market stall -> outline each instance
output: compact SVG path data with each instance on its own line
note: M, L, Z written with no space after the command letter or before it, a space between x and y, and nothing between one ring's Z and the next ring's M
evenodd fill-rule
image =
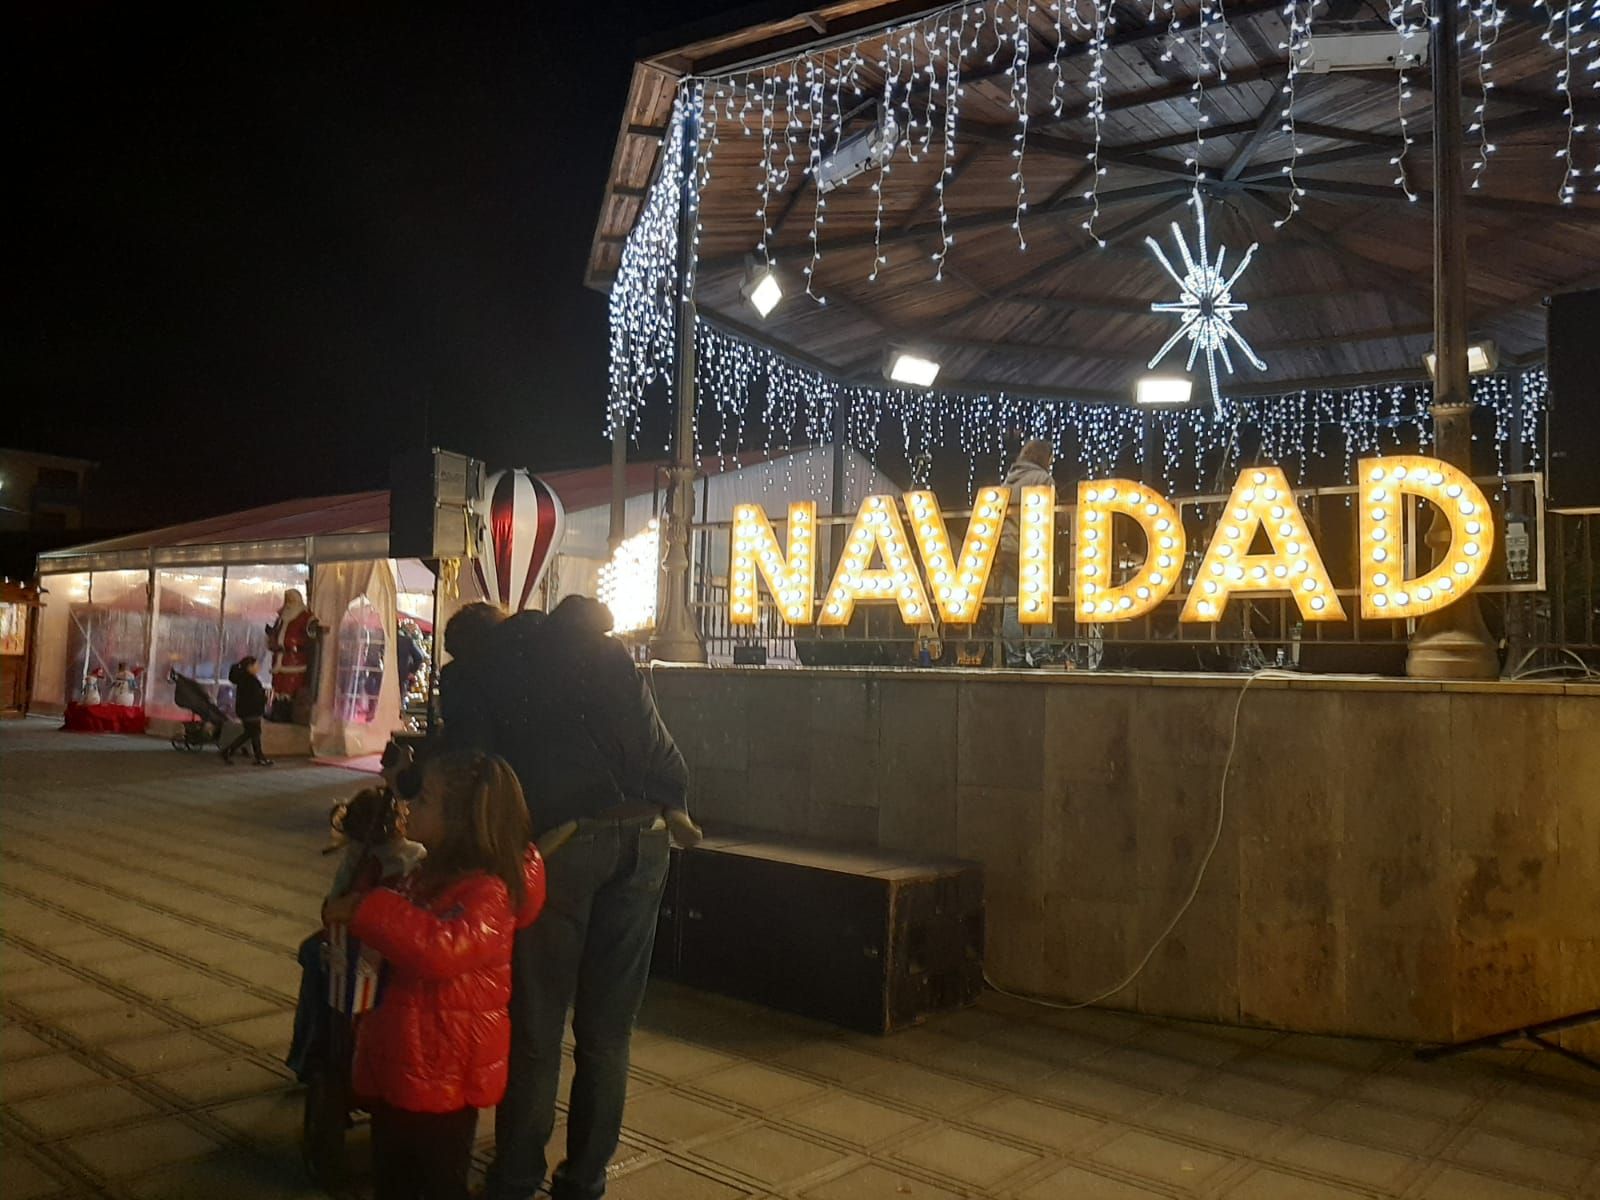
M429 573L420 564L387 558L388 493L376 492L290 502L49 553L40 559L40 606L33 697L35 711L67 713L70 708L107 700L119 672L135 676L119 697L163 734L190 715L174 697L174 673L195 680L224 712L232 713L233 689L227 678L230 665L251 654L263 663L261 678L280 709L266 727L269 754L315 753L341 756L373 753L402 725L398 660L399 578L414 590ZM285 618L287 601L302 599L305 611ZM297 720L295 695L307 697Z

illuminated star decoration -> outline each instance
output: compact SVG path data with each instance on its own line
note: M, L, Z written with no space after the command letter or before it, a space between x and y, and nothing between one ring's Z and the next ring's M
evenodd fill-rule
M1180 275L1153 236L1144 239L1181 291L1179 301L1151 303L1152 312L1180 314L1181 325L1147 364L1151 370L1186 336L1191 343L1185 370L1192 370L1198 353L1205 355L1214 404L1219 414L1222 406L1216 363L1219 354L1230 376L1234 366L1226 343L1231 339L1258 370L1266 370L1266 365L1234 327L1234 315L1247 310L1248 305L1232 299L1231 289L1250 263L1258 244L1251 245L1231 275L1223 276L1226 247L1219 249L1215 264L1210 263L1204 206L1197 194L1189 200L1197 215L1197 256L1193 256L1176 221L1170 226L1187 272Z

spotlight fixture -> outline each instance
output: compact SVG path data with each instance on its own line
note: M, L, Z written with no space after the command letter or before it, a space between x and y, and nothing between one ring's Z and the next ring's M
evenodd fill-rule
M822 158L816 171L816 184L819 192L825 195L872 169L877 168L894 156L899 139L899 131L892 110L884 111L880 106L873 116L871 125L851 135L836 139L835 148Z
M1468 345L1468 370L1471 375L1491 373L1498 367L1498 348L1492 341L1478 341ZM1430 351L1425 354L1424 359L1430 378L1437 378L1437 355L1435 351Z
M783 289L775 270L769 265L757 263L752 258L747 265L744 281L741 285L741 294L750 302L762 319L766 318L783 298Z
M1145 376L1138 379L1135 386L1135 403L1142 406L1179 406L1189 403L1192 391L1192 381L1186 377Z
M887 353L884 369L884 376L892 382L922 388L931 388L940 371L942 365L934 359L903 348L891 347Z

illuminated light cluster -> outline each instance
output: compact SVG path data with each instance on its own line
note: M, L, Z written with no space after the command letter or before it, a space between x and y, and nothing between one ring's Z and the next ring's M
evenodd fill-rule
M1418 456L1393 456L1363 460L1359 463L1361 612L1365 618L1414 618L1442 609L1461 597L1479 581L1487 567L1495 535L1494 520L1485 496L1465 473L1440 460ZM1415 579L1405 579L1402 552L1404 495L1422 498L1439 509L1448 521L1451 535L1449 548L1434 569Z
M1052 624L1054 619L1054 566L1056 489L1052 486L1028 486L1021 489L1019 505L1018 621L1023 624Z
M914 491L905 495L911 522L940 616L945 622L968 625L976 619L989 580L1009 502L1009 488L987 486L978 497L959 552L954 553L936 495L928 491Z
M1221 515L1180 617L1183 622L1204 623L1220 619L1233 593L1286 593L1294 599L1303 621L1343 621L1345 613L1281 468L1259 467L1243 470ZM1248 551L1259 530L1264 530L1272 551L1253 555Z
M617 547L610 560L600 568L596 596L612 613L614 634L627 634L651 628L654 624L660 568L659 526L656 519L651 519L644 530L623 540Z
M1134 480L1112 479L1079 483L1075 536L1075 601L1079 623L1132 620L1153 610L1171 593L1179 578L1186 551L1186 535L1177 510L1160 494ZM1114 584L1113 518L1118 514L1132 518L1144 532L1148 546L1145 562L1132 579L1121 585Z
M750 503L735 506L730 567L730 621L737 625L755 624L758 613L758 574L776 600L785 620L793 625L811 622L816 570L816 502L802 501L789 504L787 528L787 553L781 552L769 519L761 507Z
M895 601L905 623L920 625L929 619L930 607L922 579L914 561L894 497L883 495L867 496L859 511L823 603L818 623L824 626L842 626L850 623L857 601ZM883 568L869 568L875 552L882 557Z

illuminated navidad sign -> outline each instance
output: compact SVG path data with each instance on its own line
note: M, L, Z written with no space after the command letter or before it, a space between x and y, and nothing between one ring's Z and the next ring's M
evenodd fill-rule
M924 625L935 611L946 624L969 624L975 619L996 560L1002 531L1014 505L1018 531L1017 616L1024 625L1052 623L1056 505L1055 487L1026 487L1014 498L1007 487L981 488L959 548L953 543L933 492L918 490L903 496L910 535L895 496L873 495L863 501L816 614L817 517L813 501L790 504L784 546L760 506L743 503L735 508L730 575L730 620L735 624L755 624L761 582L789 624L847 625L860 602L894 602L905 624ZM1440 609L1471 590L1485 571L1495 532L1484 494L1461 470L1425 455L1363 459L1358 465L1361 616L1368 618L1412 618ZM1305 621L1339 621L1347 616L1281 468L1245 468L1221 512L1179 616L1192 624L1218 621L1234 594L1287 594ZM1073 593L1079 621L1120 622L1142 617L1173 594L1182 573L1188 542L1178 510L1153 488L1133 480L1110 479L1079 483L1074 536ZM1450 530L1449 548L1433 571L1406 579L1402 546L1402 500L1407 496L1425 499L1445 514ZM1126 582L1114 583L1112 522L1119 516L1139 524L1148 545L1144 561ZM1251 553L1257 538L1265 538L1266 553Z

